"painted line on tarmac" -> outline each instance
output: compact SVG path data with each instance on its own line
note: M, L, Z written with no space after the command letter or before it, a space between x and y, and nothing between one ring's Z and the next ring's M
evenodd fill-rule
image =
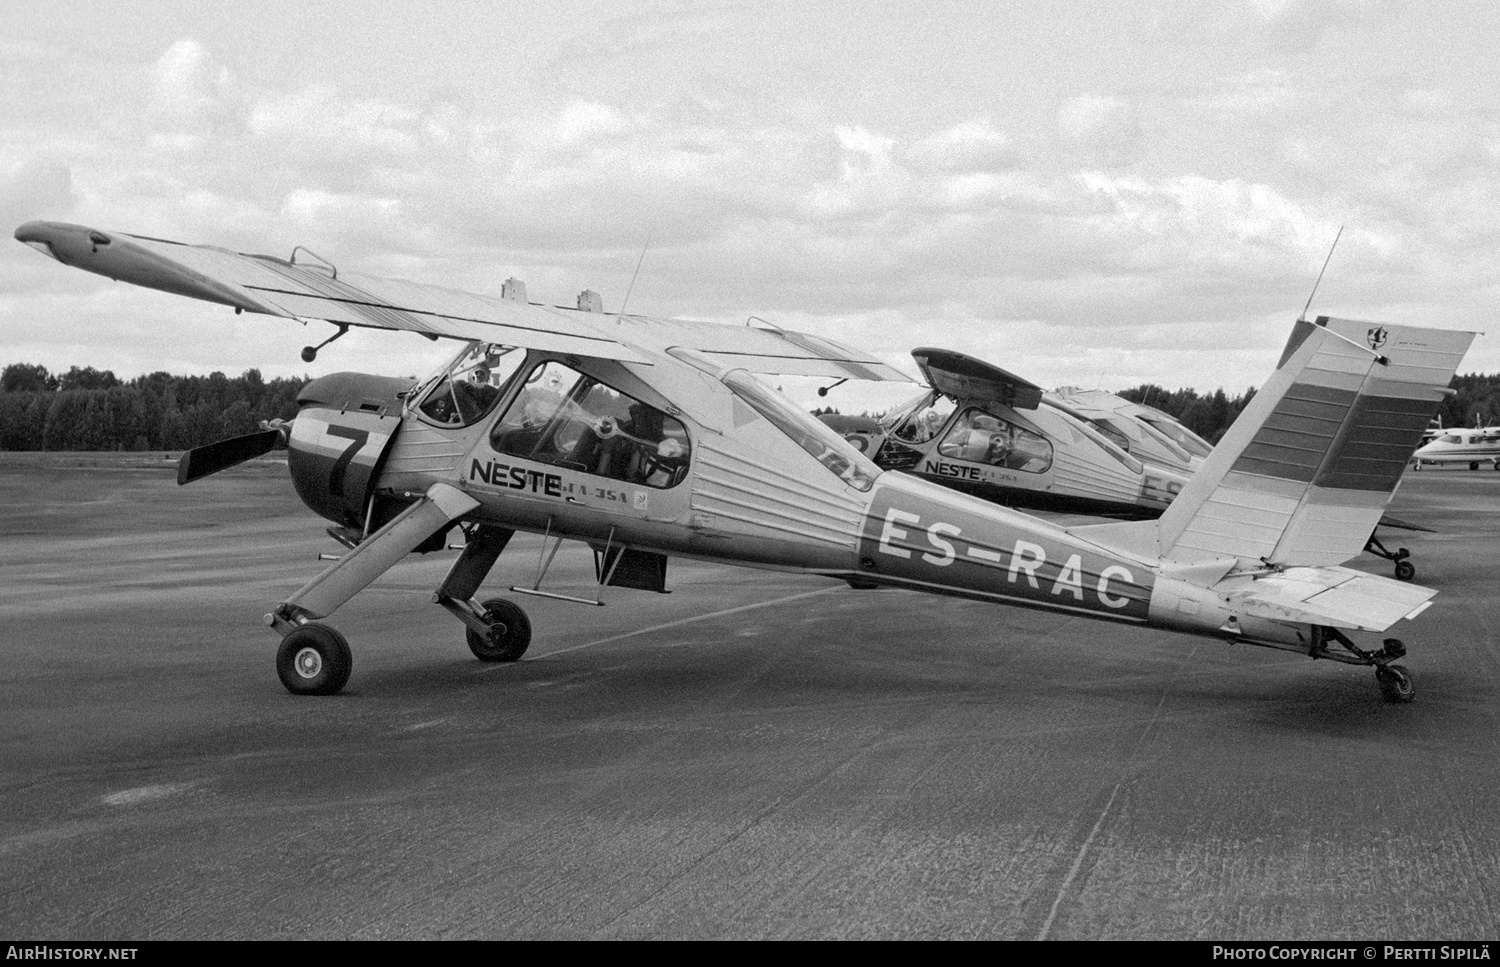
M1069 892L1071 885L1078 874L1091 845L1099 833L1108 815L1123 784L1123 781L1115 785L1107 802L1085 841L1079 849L1068 872L1055 897L1050 910L1036 938L1040 941L1047 940L1061 905Z
M192 788L196 783L187 782L185 783L166 783L128 789L103 796L101 802L113 806L129 806L166 798L186 791Z
M843 585L838 585L761 602L732 608L681 619L651 627L641 629L582 644L562 648L538 657L549 657L621 640L639 635L652 633L697 622L799 600L844 589Z

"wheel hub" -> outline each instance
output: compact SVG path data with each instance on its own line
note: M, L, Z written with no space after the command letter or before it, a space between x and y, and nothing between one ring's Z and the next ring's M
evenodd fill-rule
M321 672L323 663L321 655L315 648L305 647L298 651L293 662L293 666L299 676L308 679L315 678Z

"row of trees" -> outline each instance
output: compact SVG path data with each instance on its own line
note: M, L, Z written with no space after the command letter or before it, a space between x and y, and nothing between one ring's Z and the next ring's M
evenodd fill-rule
M296 416L296 395L307 379L264 380L256 368L232 378L219 371L206 376L174 376L162 371L123 382L110 371L76 367L58 376L37 365L16 363L0 371L0 451L117 450L181 450L256 430L262 420Z
M1256 390L1252 387L1240 395L1229 398L1222 389L1203 395L1192 389L1167 390L1155 384L1143 384L1116 394L1126 399L1161 410L1176 419L1205 440L1216 444L1241 412L1254 397Z
M1210 442L1216 443L1255 394L1253 387L1241 396L1229 398L1220 390L1203 396L1190 389L1170 391L1154 384L1145 384L1119 393L1123 397L1164 411ZM1468 374L1454 377L1450 384L1453 393L1439 406L1438 417L1444 427L1461 427L1500 425L1500 374Z
M256 368L232 378L218 371L206 376L173 376L163 371L122 382L111 371L74 367L64 374L53 374L41 365L14 363L0 371L0 451L185 449L255 430L263 419L290 419L296 414L296 395L308 378L264 380ZM1168 390L1155 384L1145 384L1119 393L1126 398L1165 411L1210 442L1217 442L1254 395L1254 388L1231 398L1221 389L1205 395L1191 389ZM1451 385L1455 392L1439 408L1444 427L1500 424L1500 374L1469 374L1455 377Z

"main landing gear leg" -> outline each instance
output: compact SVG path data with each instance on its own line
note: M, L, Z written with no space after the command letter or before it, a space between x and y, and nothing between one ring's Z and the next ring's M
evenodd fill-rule
M433 597L434 601L465 623L467 643L476 657L486 662L512 662L518 660L528 648L531 635L529 619L523 609L506 599L496 598L477 603L473 597L514 532L508 529L476 524L465 531L466 541L464 550Z
M352 655L346 640L337 630L312 620L326 617L431 536L449 528L455 520L480 505L477 500L447 484L434 484L426 494L304 586L266 617L266 623L284 637L276 660L278 675L287 689L295 694L327 695L337 693L347 682L352 666Z
M1312 656L1337 659L1341 661L1374 665L1377 680L1385 700L1396 703L1408 703L1414 699L1414 688L1410 673L1404 666L1395 662L1406 655L1406 648L1401 640L1393 638L1384 639L1382 651L1362 650L1339 629L1326 626L1313 626ZM1336 642L1354 657L1327 652L1328 642Z

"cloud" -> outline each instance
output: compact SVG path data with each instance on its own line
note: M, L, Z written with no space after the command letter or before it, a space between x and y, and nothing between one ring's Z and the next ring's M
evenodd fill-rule
M24 221L40 218L60 219L70 214L76 203L71 168L65 162L43 158L33 158L15 162L8 169L0 170L0 226L14 226Z
M240 109L240 96L228 67L215 61L207 48L193 38L183 38L173 43L157 60L152 71L152 106L156 122L180 128L197 128L235 123Z
M964 175L1002 171L1019 167L1024 160L1016 148L1014 139L985 121L971 120L917 139L903 149L903 155L913 168L932 172L957 173Z
M1065 101L1058 109L1058 128L1063 141L1075 153L1094 165L1112 167L1128 164L1137 157L1142 133L1135 107L1124 98L1110 95L1083 94Z
M283 256L299 243L349 269L492 292L510 274L524 279L533 298L563 304L588 285L615 307L645 250L632 310L740 322L751 313L844 338L900 360L920 340L1003 358L1023 350L1062 368L1072 346L1080 367L1118 351L1123 367L1144 374L1154 354L1176 374L1189 366L1183 327L1212 343L1265 324L1297 312L1340 224L1349 224L1323 290L1340 315L1452 303L1477 318L1496 300L1500 213L1500 122L1487 106L1440 79L1396 83L1383 72L1337 77L1297 61L1254 58L1189 75L1072 75L1018 112L977 95L947 113L889 101L840 103L765 99L796 70L735 75L682 61L669 76L616 86L551 75L570 61L560 54L537 81L479 95L456 86L398 91L313 71L294 80L249 73L248 62L188 38L140 59L135 77L89 111L15 112L0 127L0 211L15 222L43 215ZM622 56L661 65L717 45L713 18L684 20L658 35L639 19ZM1214 5L1259 32L1307 14L1306 3ZM624 68L601 41L593 69L606 81ZM34 273L14 274L6 272L17 288L31 287ZM59 280L73 277L22 251Z

